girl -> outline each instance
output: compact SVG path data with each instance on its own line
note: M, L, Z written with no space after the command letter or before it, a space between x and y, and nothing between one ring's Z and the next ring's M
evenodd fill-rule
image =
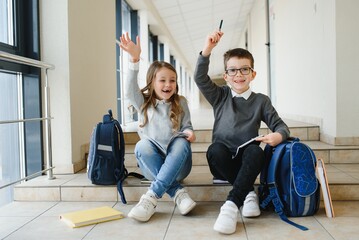
M139 36L136 39L136 44L130 40L128 33L121 35L119 46L130 55L129 75L125 87L125 91L129 100L139 113L140 117L139 133L141 140L136 144L135 151L136 158L142 172L146 178L152 181L147 193L142 196L138 204L129 212L128 216L139 221L148 221L155 211L157 200L167 193L174 201L182 215L186 215L194 208L196 204L190 197L187 191L183 188L179 182L189 175L192 165L192 155L190 143L194 141L195 137L190 119L190 114L186 99L182 96L178 96L177 74L173 66L168 63L161 61L156 61L152 63L148 70L146 79L147 85L141 90L138 85L137 79L141 49Z

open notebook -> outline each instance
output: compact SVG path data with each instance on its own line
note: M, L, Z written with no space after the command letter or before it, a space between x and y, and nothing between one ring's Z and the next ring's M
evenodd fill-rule
M90 209L78 211L62 214L60 215L60 219L65 222L69 226L74 228L104 222L123 218L123 213L119 211L108 206L103 206L105 207L101 207Z
M240 149L255 141L256 141L257 138L262 137L265 135L260 135L251 139L239 146L237 148L235 155L232 156L233 160L238 154Z

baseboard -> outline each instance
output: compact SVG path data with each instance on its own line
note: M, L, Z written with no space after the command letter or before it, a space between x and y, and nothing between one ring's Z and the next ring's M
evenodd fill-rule
M359 137L336 137L323 133L321 133L320 136L320 141L333 145L340 146L359 146Z
M87 167L86 164L87 164L85 160L83 158L81 161L70 164L65 164L55 165L53 171L54 174L73 174L85 169Z
M281 112L280 116L285 119L289 119L297 121L311 124L319 126L320 129L324 128L323 127L322 119L321 118L317 118L308 116L304 116L291 114L282 114Z

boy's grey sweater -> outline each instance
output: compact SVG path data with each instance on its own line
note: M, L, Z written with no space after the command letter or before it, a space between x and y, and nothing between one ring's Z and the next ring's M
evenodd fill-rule
M208 75L209 63L209 57L205 57L200 54L198 58L196 69L194 75L194 79L201 92L213 107L214 115L214 121L212 142L220 142L224 144L235 154L237 147L252 138L258 136L259 129L262 121L265 122L271 131L280 133L285 141L289 136L289 130L287 126L282 120L271 103L270 99L265 95L253 92L247 100L237 97L233 97L229 86L219 86L212 82Z
M166 153L168 145L176 132L172 130L173 125L169 117L169 113L171 108L171 103L167 103L163 101L157 101L156 107L148 107L148 120L147 124L143 128L139 127L138 132L141 139L148 139L155 144L161 149L163 153ZM144 102L144 98L142 93L140 90L137 79L138 74L139 64L137 63L130 63L128 78L126 79L125 86L125 90L126 96L135 108L139 114L139 123L143 123L144 115L142 111L140 110L142 105ZM175 131L182 132L187 129L193 131L192 124L190 118L190 114L186 99L182 96L180 101L183 111L182 115L180 119L180 127Z

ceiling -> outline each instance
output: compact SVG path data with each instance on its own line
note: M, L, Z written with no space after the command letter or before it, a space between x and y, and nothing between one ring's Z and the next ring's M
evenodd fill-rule
M198 54L202 49L207 35L219 28L220 21L223 19L222 31L224 35L221 41L212 53L209 76L223 75L223 53L229 49L238 47L239 40L245 28L249 13L252 7L254 0L161 0L129 0L127 1L135 10L144 9L148 9L150 29L153 34L159 35L159 40L163 36L170 41L173 48L172 54L179 56L183 63L187 67L190 72L194 71Z

